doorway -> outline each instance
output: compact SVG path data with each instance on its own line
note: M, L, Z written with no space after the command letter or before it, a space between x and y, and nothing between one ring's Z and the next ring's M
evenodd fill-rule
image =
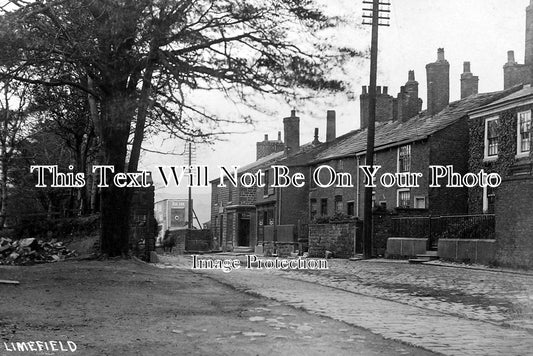
M248 214L239 214L238 242L238 246L249 246L250 242L250 215Z

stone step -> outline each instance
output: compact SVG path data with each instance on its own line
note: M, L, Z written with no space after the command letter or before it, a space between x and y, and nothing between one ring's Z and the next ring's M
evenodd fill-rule
M418 257L420 258L412 258L407 261L411 264L420 264L431 261L431 259L429 258L424 258Z
M234 248L233 252L238 253L250 253L254 252L254 249L250 247L246 246L239 246Z
M426 250L425 256L426 255L438 256L438 251L436 250Z
M435 260L439 259L439 257L437 251L431 251L429 250L422 254L417 254L416 257L420 259L424 259Z

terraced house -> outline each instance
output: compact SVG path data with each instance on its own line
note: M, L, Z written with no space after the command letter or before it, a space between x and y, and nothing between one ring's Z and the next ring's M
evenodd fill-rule
M363 190L366 182L360 166L364 164L368 111L368 95L364 87L361 96L361 118L362 128L336 138L335 131L335 111L328 111L326 123L326 143L318 142L318 131L313 141L300 146L300 119L294 111L284 121L284 143L278 133L278 140L265 140L257 143L257 161L240 169L240 174L264 170L266 186L262 187L218 186L219 181L213 181L212 216L212 229L216 244L226 249L252 248L267 241L286 242L297 242L305 233L305 226L319 217L330 217L337 213L355 217L363 217ZM375 145L376 149L375 164L381 166L378 176L383 172L394 173L419 172L421 176L416 187L384 187L378 181L373 194L374 206L396 211L405 215L444 215L465 214L468 210L468 192L465 188L429 187L429 165L452 165L456 173L465 174L468 170L468 112L501 98L508 92L477 94L477 78L471 74L469 63L465 63L461 83L463 99L449 104L449 64L444 57L444 50L439 49L437 61L427 65L428 83L428 110L420 112L422 101L418 96L418 86L413 71L409 71L408 80L396 98L389 95L386 87L380 88ZM272 188L272 165L288 166L292 173L299 172L305 177L306 184L302 187ZM312 173L319 170L318 180L326 180L331 171L348 173L351 178L351 185L340 187L336 184L326 188L317 186ZM385 246L375 246L382 252ZM321 165L331 167L320 170Z
M274 242L298 245L298 235L303 234L302 227L308 223L308 188L307 184L300 188L292 186L283 188L273 187L273 165L282 165L290 168L291 174L298 172L303 173L307 182L308 163L315 154L326 146L318 140L318 129L315 129L315 136L312 142L300 145L300 119L293 110L290 116L283 119L284 127L284 142L278 132L278 140L269 140L266 134L264 141L257 142L257 161L239 168L239 176L248 173L256 174L259 170L263 176L264 186L245 187L240 183L235 187L226 180L221 188L218 179L211 181L212 191L211 228L215 245L225 250L252 251L258 244L262 246L266 242ZM333 110L329 114L329 138L334 132L334 126L335 116Z
M478 78L470 73L470 63L465 63L461 83L463 99L449 104L449 65L444 56L444 51L440 49L436 63L427 64L428 86L428 110L421 112L409 108L420 108L421 100L418 96L418 83L414 79L414 72L409 72L409 79L398 96L406 92L410 93L403 109L393 109L398 106L399 100L382 91L378 98L378 104L382 109L377 118L375 144L375 165L381 166L376 178L385 172L392 173L415 172L422 173L417 187L408 188L396 187L385 187L377 181L373 196L373 206L390 209L409 210L418 209L422 214L441 215L463 214L468 212L468 192L466 188L433 187L429 186L429 165L452 165L457 173L464 174L468 172L468 112L505 96L507 92L477 94L477 86ZM327 147L317 154L310 164L313 170L324 164L349 173L354 177L354 188L322 188L312 185L310 193L310 216L329 215L339 212L355 216L362 216L364 186L367 182L360 168L365 162L366 142L367 92L364 86L361 98L361 106L362 128L342 136L330 143Z
M469 194L469 210L474 213L496 214L496 227L494 253L496 262L505 266L531 268L533 264L531 257L533 250L533 241L530 236L533 229L533 217L531 210L533 191L533 165L531 144L532 132L533 88L529 84L517 87L520 89L499 100L470 112L470 171L482 171L498 173L503 179L503 183L498 187L481 187L471 188Z

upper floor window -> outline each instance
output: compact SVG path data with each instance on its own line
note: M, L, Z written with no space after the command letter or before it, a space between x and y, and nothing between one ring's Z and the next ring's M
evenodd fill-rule
M322 200L321 198L321 205L320 212L322 216L326 216L328 213L328 200L327 198L323 198Z
M497 158L498 154L499 138L499 122L498 117L494 117L486 120L485 123L485 144L484 148L485 154L485 159L492 159Z
M234 187L232 183L230 182L228 182L228 202L233 202L234 191Z
M411 145L406 145L398 148L398 172L409 172L411 169Z
M335 212L338 213L343 212L343 199L342 195L336 195L335 198Z
M220 203L219 198L219 190L220 188L215 184L213 184L212 187L212 191L213 201L215 205L219 204Z
M311 199L310 202L310 217L312 221L317 215L317 203L316 199Z
M517 122L517 155L525 155L529 154L531 143L531 111L526 111L518 113Z
M349 201L351 202L347 202L347 215L354 216L355 216L355 202L353 201Z

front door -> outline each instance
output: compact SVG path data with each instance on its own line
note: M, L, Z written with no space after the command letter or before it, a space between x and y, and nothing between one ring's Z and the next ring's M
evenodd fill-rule
M239 221L238 242L238 246L249 246L250 242L250 218L249 214L239 214Z

